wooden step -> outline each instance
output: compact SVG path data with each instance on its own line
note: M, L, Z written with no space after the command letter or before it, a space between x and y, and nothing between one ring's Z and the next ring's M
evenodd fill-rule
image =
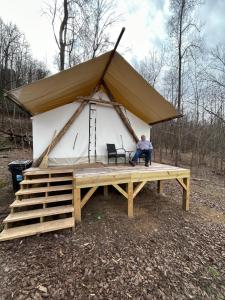
M70 217L72 218L68 218L57 220L51 221L35 224L23 226L15 227L16 228L4 229L0 234L0 241L4 241L33 235L37 234L42 233L59 230L67 228L71 228L74 227L74 218Z
M72 212L74 210L72 205L63 205L65 206L60 206L47 208L31 210L27 211L12 213L11 213L4 219L3 223L7 223L19 221L36 218L54 215L62 214Z
M37 175L54 174L60 174L60 173L64 174L69 173L73 174L73 169L70 168L66 169L53 169L55 168L48 169L50 168L46 169L30 168L23 171L24 175L35 175L33 176Z
M10 206L11 208L22 207L39 204L43 204L59 202L63 201L72 200L73 198L73 194L65 194L61 195L52 196L44 197L30 198L19 200L15 200Z
M72 183L71 185L63 185L55 186L45 187L29 188L25 189L21 189L15 193L16 196L23 195L38 193L50 192L54 191L71 190L73 187Z
M73 179L73 177L71 176L67 176L69 177L63 176L65 177L58 177L44 178L32 179L26 180L22 180L20 183L20 185L29 184L46 183L55 182L72 181Z

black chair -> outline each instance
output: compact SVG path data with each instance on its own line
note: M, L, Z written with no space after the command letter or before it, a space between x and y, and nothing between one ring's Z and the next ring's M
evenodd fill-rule
M109 160L112 158L116 159L115 160L116 165L117 163L117 159L120 158L124 158L124 162L126 163L126 154L124 149L122 148L120 148L116 149L115 144L105 144L107 145L108 159L108 163L109 165ZM117 150L122 150L125 152L123 153L118 153Z

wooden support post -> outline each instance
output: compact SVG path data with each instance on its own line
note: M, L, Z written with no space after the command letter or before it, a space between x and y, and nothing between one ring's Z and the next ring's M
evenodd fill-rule
M74 205L75 219L77 222L81 222L81 193L80 188L75 188L74 191Z
M128 201L128 216L129 218L133 218L133 182L129 182L127 187Z
M187 211L189 210L190 194L190 178L183 178L184 186L185 184L186 188L183 187L183 205L182 205L184 210Z
M75 198L74 194L75 195L74 180L73 178L72 183L72 187L73 185L72 192L72 196L73 194L72 199L72 203L73 209L72 216L74 221L73 223L72 232L76 231L75 230L75 224L76 220L75 215Z
M107 185L103 187L104 191L103 190L104 196L104 198L108 198L109 194L109 190Z
M157 193L162 194L163 190L162 182L163 181L159 180L157 182Z

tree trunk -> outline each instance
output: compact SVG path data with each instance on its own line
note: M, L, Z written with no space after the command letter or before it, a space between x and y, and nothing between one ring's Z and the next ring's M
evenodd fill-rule
M60 71L64 70L65 66L65 54L66 42L67 32L68 14L68 0L64 0L63 4L64 10L64 14L62 22L60 26L59 35L60 55L60 67L59 65Z
M178 51L178 91L177 104L177 108L179 115L181 112L181 90L182 70L182 37L183 17L183 13L185 4L185 0L182 1L182 2L179 19L179 32ZM178 166L179 162L179 157L181 149L181 121L179 118L177 121L177 144L175 156L175 165Z

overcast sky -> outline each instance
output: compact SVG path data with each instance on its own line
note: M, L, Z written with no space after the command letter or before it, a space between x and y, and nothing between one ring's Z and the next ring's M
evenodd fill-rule
M139 59L147 55L149 50L159 46L167 38L166 27L167 21L169 14L169 0L120 0L117 12L123 14L123 22L113 29L112 34L113 41L116 40L122 27L126 27L126 30L118 50L130 61L134 56ZM14 22L25 35L31 47L33 55L36 58L45 61L47 65L53 72L56 71L53 61L57 50L49 20L41 12L47 2L52 0L0 0L0 15L4 22ZM225 0L205 0L205 5L202 6L200 13L200 19L205 25L204 31L205 31L206 42L208 46L213 46L219 43L225 43Z

